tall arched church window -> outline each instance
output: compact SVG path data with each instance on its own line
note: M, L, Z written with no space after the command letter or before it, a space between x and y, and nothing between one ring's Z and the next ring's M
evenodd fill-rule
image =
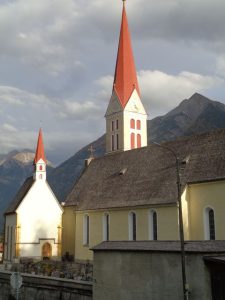
M136 126L139 131L141 128L141 121L139 120L137 120L136 124L138 125Z
M137 148L140 148L141 146L141 135L139 134L137 134Z
M132 132L130 136L131 142L130 140L131 144L131 149L134 149L135 147L135 134L133 133Z
M83 244L85 245L89 245L90 237L90 224L89 215L85 215L83 221Z
M135 121L136 120L132 119L130 121L130 127L131 129L135 129Z
M208 240L215 240L215 220L214 211L213 209L208 207L208 208L205 209L204 215L205 239Z
M129 214L128 220L129 232L129 240L131 240L135 241L136 239L137 226L136 221L136 213L132 212L130 213Z
M103 216L103 241L109 241L109 214L107 213L106 212Z
M157 240L158 238L158 229L157 222L158 224L157 216L157 212L155 210L151 210L149 214L149 239L152 240Z

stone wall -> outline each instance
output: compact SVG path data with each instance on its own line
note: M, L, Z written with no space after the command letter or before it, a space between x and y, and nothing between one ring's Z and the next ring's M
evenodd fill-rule
M22 274L23 279L23 283L20 294L19 299L22 300L85 300L92 300L92 283L88 282L77 281L66 279L55 278L25 274ZM10 275L13 273L5 271L0 271L0 300L4 300L15 299L11 296Z

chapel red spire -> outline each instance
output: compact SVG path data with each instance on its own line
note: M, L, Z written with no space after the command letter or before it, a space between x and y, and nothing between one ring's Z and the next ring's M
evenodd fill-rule
M115 91L120 101L123 108L125 107L135 87L139 95L140 95L135 65L132 48L126 11L125 5L125 1L123 0L123 5L122 20L121 25L119 42L117 58L115 73L113 90Z
M43 140L42 129L40 129L39 132L38 140L37 145L36 152L34 160L35 165L41 158L46 164L47 162L47 161L45 157L44 147Z

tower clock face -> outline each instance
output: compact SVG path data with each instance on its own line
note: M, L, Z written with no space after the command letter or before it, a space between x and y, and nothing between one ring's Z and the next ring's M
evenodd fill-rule
M136 112L138 109L138 107L135 100L134 99L132 103L132 107Z

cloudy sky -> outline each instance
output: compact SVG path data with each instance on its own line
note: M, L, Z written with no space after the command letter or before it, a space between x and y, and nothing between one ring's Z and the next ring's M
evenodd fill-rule
M48 158L56 164L68 158L78 150L104 133L105 129L104 115L110 97L117 50L122 4L121 0L0 0L0 154L6 153L14 149L35 148L38 130L41 125L44 132L45 145ZM225 0L127 0L126 5L143 102L149 115L149 119L166 112L173 108L182 100L191 96L196 91L210 98L225 103Z

